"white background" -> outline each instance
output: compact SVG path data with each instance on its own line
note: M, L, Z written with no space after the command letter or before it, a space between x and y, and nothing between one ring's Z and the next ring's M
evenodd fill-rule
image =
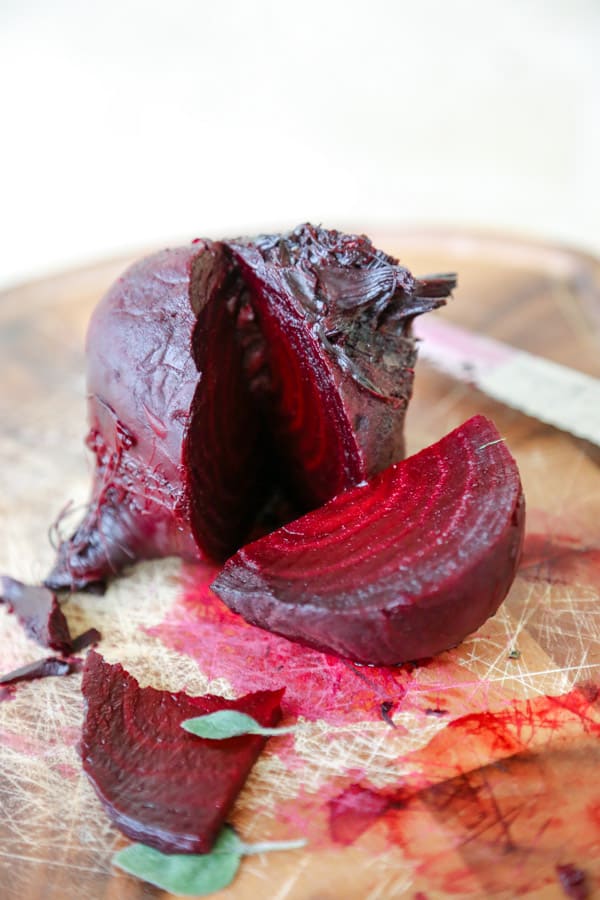
M201 235L217 236L313 221L368 230L370 225L414 222L465 224L554 238L600 252L600 0L415 0L411 3L388 0L299 0L295 2L260 0L117 0L0 0L0 284L6 284L107 255Z

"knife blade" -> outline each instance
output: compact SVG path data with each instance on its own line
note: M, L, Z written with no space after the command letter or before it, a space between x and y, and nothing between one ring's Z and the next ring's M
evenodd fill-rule
M431 316L414 322L415 336L420 339L419 357L426 360L439 370L459 380L470 383L491 397L513 408L562 430L600 445L600 379L515 348L494 339L474 333Z

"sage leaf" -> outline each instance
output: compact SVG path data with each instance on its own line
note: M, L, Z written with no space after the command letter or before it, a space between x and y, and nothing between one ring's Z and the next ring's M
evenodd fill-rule
M142 844L133 844L118 852L113 858L113 864L129 874L179 896L205 896L229 886L238 871L244 846L233 830L228 826L224 826L211 852L206 854L165 854Z
M263 727L251 716L235 710L220 710L212 713L184 720L181 725L185 730L201 738L213 740L223 740L244 735L276 736L293 733L297 726L277 727Z

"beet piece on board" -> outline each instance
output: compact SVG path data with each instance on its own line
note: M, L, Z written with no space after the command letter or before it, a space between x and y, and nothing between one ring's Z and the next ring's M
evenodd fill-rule
M524 500L517 466L492 422L477 415L425 450L385 470L367 484L345 491L326 505L245 547L229 560L211 587L230 608L252 623L314 647L362 662L387 665L430 656L456 645L494 614L510 588L520 557L524 528Z
M213 252L211 242L203 241L159 253L135 263L111 288L93 312L86 341L89 434L86 441L96 460L89 510L73 535L60 545L56 564L45 583L53 589L79 589L101 584L135 560L172 555L195 560L205 551L224 558L239 546L245 525L253 520L256 491L251 487L228 494L228 504L221 503L220 486L231 483L240 488L239 472L246 471L256 484L258 431L261 423L247 415L250 403L244 378L229 346L226 321L221 314L227 300L213 286L228 285L228 274L218 268L227 264L223 255ZM220 451L212 456L211 483L216 485L212 495L199 500L209 504L211 544L205 547L198 527L193 535L193 524L202 512L197 498L189 496L195 489L193 467L197 457L206 462L205 444L212 447L217 437L211 421L198 415L197 392L206 394L207 379L214 384L215 371L198 373L192 347L197 321L196 309L202 306L201 299L192 304L194 292L211 284L220 343L212 345L208 362L222 374L232 432L224 438L236 444L235 478L219 470L232 458ZM210 414L225 399L211 395L204 405ZM228 521L216 521L221 504L227 511ZM238 441L240 420L244 428L244 442ZM215 532L220 523L223 533Z
M21 682L35 680L42 678L53 676L63 676L68 675L75 671L79 671L77 661L61 659L57 657L47 657L35 661L10 672L0 676L0 686L7 686L14 685Z
M375 249L368 238L304 224L286 235L268 235L249 242L231 242L227 244L249 289L252 308L262 340L268 379L262 377L262 398L285 480L304 509L315 508L346 488L378 472L404 456L403 421L412 390L417 345L410 332L413 318L444 303L455 284L455 275L418 280L395 259Z
M96 651L90 651L86 659L82 687L86 709L80 749L84 769L114 824L127 836L166 853L205 853L209 851L265 742L265 737L251 735L220 741L203 740L184 730L180 723L186 719L224 709L234 709L252 716L263 726L275 726L281 717L280 702L283 690L256 692L235 700L227 700L217 696L191 697L182 692L161 691L151 687L141 688L136 680L118 664L110 665Z
M63 654L69 654L73 650L72 641L67 622L56 597L48 588L24 584L7 576L0 576L0 602L4 602L16 615L28 635L40 644Z

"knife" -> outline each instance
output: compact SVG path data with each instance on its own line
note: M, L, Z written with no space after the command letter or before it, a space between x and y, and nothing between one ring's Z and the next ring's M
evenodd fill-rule
M491 338L482 336L430 316L426 319L417 319L414 324L415 336L420 339L419 357L426 360L439 370L455 378L472 384L491 397L526 414L600 446L600 379L520 350Z

